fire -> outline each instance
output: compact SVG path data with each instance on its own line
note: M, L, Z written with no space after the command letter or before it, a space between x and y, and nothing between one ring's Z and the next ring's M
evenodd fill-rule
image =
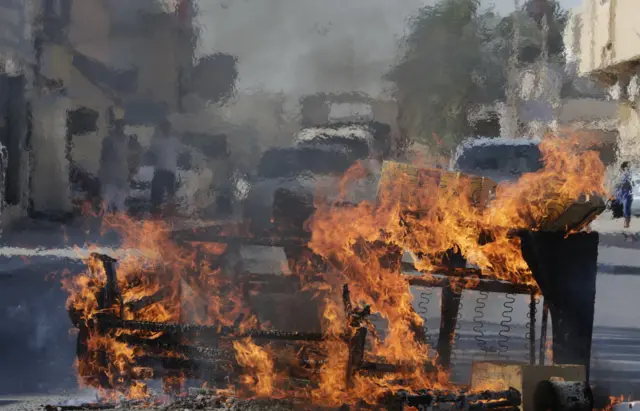
M459 249L468 262L499 279L523 283L533 283L529 270L521 255L519 240L509 234L518 229L539 229L557 214L558 206L565 206L585 195L592 196L604 195L604 167L596 151L577 152L578 141L570 138L548 137L539 145L544 158L544 168L538 172L523 175L516 183L498 185L495 197L487 207L478 207L475 182L465 177L448 180L446 185L427 175L418 187L409 175L398 175L396 180L381 185L377 204L364 202L347 208L318 201L318 210L310 223L313 238L311 246L316 252L330 259L364 259L363 265L369 273L364 282L372 281L378 287L379 280L371 277L381 276L377 259L382 255L357 243L372 244L378 241L412 253L420 270L430 271L434 270L441 255L452 249ZM360 173L350 172L349 177Z
M554 359L553 358L553 341L550 340L545 342L545 352L546 362L549 364L553 364Z
M273 359L266 349L255 344L249 339L238 341L234 341L233 346L236 353L236 358L240 366L244 367L248 371L252 371L254 374L245 374L243 382L250 387L259 396L266 397L273 394L275 381L276 378Z
M132 338L161 339L164 332L96 330L97 319L121 308L122 319L160 323L191 323L217 327L233 327L238 334L230 345L237 364L242 368L244 391L240 395L308 397L316 404L336 405L378 402L384 394L401 390L452 389L447 373L438 369L435 358L429 357L427 344L415 333L424 323L412 307L412 295L401 265L405 251L413 256L417 268L428 276L439 269L446 254L455 250L489 277L529 284L535 281L522 257L518 237L511 235L515 229L542 229L556 209L584 195L602 195L604 168L595 152L576 152L574 140L551 137L543 141L544 168L538 172L524 175L517 183L498 185L494 198L478 199L477 178L436 173L425 176L418 187L410 176L401 174L390 184L381 184L377 202L364 202L347 205L343 201L329 202L318 196L315 213L306 224L312 236L308 247L328 263L327 272L311 272L317 264L301 264L294 274L301 274L305 289L316 287L318 298L324 298L323 327L324 339L312 348L323 357L314 383L303 389L289 390L281 385L286 378L279 369L286 345L261 346L241 333L248 330L262 330L242 299L232 280L217 262L226 249L224 244L192 244L187 247L172 242L170 224L157 221L137 221L121 216L106 218L105 227L120 233L123 238L117 270L118 297L115 306L103 307L103 290L107 283L107 271L96 256L87 259L87 270L80 275L64 277L63 284L70 295L67 303L80 334L85 333L88 350L96 355L80 356L77 366L83 383L96 388L109 387L126 396L137 398L149 395L142 381L156 371L138 363L141 357L154 355L147 348L128 343ZM380 362L393 367L394 373L366 374L350 368L349 359L353 357L353 341L366 333L366 352L362 354L362 362ZM380 316L388 325L380 336L366 317L354 319L354 313L340 298L343 284L348 284L353 307L363 307ZM345 197L352 182L368 176L364 168L356 166L347 172L339 188ZM304 281L306 275L322 274L327 282L318 285ZM165 382L174 386L180 384L184 376L172 373ZM187 358L177 351L169 355L179 359ZM306 342L296 355L312 345Z
M609 396L609 404L603 409L606 411L610 411L616 405L626 401L630 402L631 400L630 396L625 400L624 394L619 396Z
M414 330L422 325L422 320L411 307L412 296L407 283L402 275L400 262L403 251L409 251L417 262L416 267L426 272L435 270L442 256L450 250L459 250L466 260L496 278L520 283L535 284L521 253L519 240L509 234L516 229L540 229L558 205L566 205L584 195L604 195L604 167L595 151L577 152L575 140L550 136L541 143L541 151L544 157L544 168L538 172L526 174L517 182L498 186L495 199L486 207L479 207L473 180L463 177L443 183L427 176L418 187L409 175L400 175L390 184L381 184L377 203L366 202L346 206L341 202L317 201L317 212L308 223L312 236L309 248L328 260L334 268L333 274L350 286L355 299L371 306L373 312L379 313L389 323L386 338L374 347L374 353L394 362L430 364L425 345L415 338ZM353 397L368 398L390 387L383 381L368 378L356 378ZM440 382L418 370L410 378L418 387L435 387ZM337 377L324 380L321 389L322 395L344 391ZM346 175L340 190L346 193L349 182L365 175L357 165ZM336 357L344 357L344 345L335 344ZM342 321L333 311L324 315L331 321ZM343 396L339 401L348 402Z
M157 221L136 221L123 215L105 217L103 224L104 231L116 231L123 237L117 267L118 288L122 295L118 297L124 320L163 322L192 322L205 325L229 326L243 318L239 325L241 329L253 326L255 320L241 303L241 299L229 285L229 279L225 278L219 268L213 268L215 260L225 251L226 246L217 244L187 248L178 246L170 238L171 228L168 224ZM121 330L104 334L95 332L93 322L98 315L106 313L101 307L101 290L106 286L107 278L102 262L93 255L86 259L87 270L78 275L67 275L62 279L63 286L69 293L67 307L76 317L74 322L88 332L87 344L89 352L96 351L104 352L104 360L88 357L79 360L77 366L83 384L100 389L105 386L104 382L92 376L101 375L108 380L110 386L132 399L146 395L146 387L139 381L132 382L126 379L135 374L139 379L151 371L137 367L137 358L145 354L141 349L134 350L124 341L127 336L141 336L152 339L161 337L162 333L139 332ZM207 296L207 301L196 301L191 294ZM203 305L207 308L205 314L199 309ZM184 290L198 291L190 294ZM217 292L225 288L225 294ZM179 353L169 354L178 357ZM180 384L175 381L171 385ZM174 379L181 377L169 376Z

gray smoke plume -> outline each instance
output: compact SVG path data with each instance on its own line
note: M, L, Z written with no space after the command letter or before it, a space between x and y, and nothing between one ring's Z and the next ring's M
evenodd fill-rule
M239 64L239 88L244 90L259 88L269 91L298 95L322 92L341 92L360 91L376 96L383 92L382 77L397 56L398 44L405 32L407 19L420 8L425 0L402 0L391 2L384 0L353 0L349 1L333 0L318 1L310 0L279 0L259 1L199 0L201 35L200 53L223 52L237 56Z
M240 1L222 0L198 0L199 20L202 32L199 52L203 55L214 51L230 53L238 57L240 74L239 89L261 88L265 90L300 95L321 92L341 92L360 91L376 97L385 90L381 78L397 58L401 38L406 34L408 20L424 5L434 3L434 0L399 0L391 2L384 0L244 0ZM487 7L494 5L497 12L506 13L513 9L513 0L484 1ZM566 0L559 2L567 8L579 5L579 0Z

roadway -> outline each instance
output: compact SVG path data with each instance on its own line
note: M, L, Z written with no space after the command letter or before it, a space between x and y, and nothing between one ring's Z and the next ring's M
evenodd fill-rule
M117 246L117 236L111 235L87 234L82 227L71 227L64 230L55 227L43 228L35 226L23 231L4 234L0 239L0 355L0 406L12 396L37 394L54 395L77 390L77 381L73 369L75 338L69 331L70 325L65 307L66 293L60 288L59 274L66 269L75 274L83 268L78 258L78 251L64 245L97 243L108 249ZM608 389L612 394L626 394L630 384L640 382L640 328L636 316L640 309L640 252L640 243L624 236L618 228L622 221L608 221L605 216L592 227L601 232L601 244L599 250L599 274L597 288L595 326L592 354L593 379L599 387ZM464 292L461 326L454 356L457 378L467 379L471 359L501 359L497 351L505 296L493 294L480 320L476 311L477 292ZM508 352L502 354L513 360L525 361L527 352L525 334L527 303L525 297L517 297L509 330ZM424 289L414 289L416 309L424 314L433 340L438 325L439 291L433 289L426 304L424 298ZM249 249L244 253L249 265L266 264L274 269L281 268L282 252L268 252L270 261L263 261L265 250ZM484 332L488 352L482 350L478 343L478 328ZM640 219L635 224L640 230Z

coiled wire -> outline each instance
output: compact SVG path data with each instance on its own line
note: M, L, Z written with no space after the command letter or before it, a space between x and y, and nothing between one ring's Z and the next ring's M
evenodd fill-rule
M502 313L502 320L500 323L501 328L498 334L499 335L498 344L498 349L500 357L504 358L504 359L508 358L507 351L508 353L509 348L507 344L510 338L508 334L511 329L511 323L513 319L511 314L515 311L513 305L516 300L513 294L506 293L505 300L503 304L504 309Z
M423 292L420 293L420 300L418 304L418 314L423 320L423 327L425 335L425 340L428 345L431 346L431 337L429 333L428 322L428 307L430 303L433 292L433 288L425 288Z
M473 318L473 324L474 322L473 330L476 334L474 338L479 349L486 354L488 352L487 343L486 339L485 339L483 327L484 327L484 323L482 320L484 316L484 309L486 306L486 302L488 299L488 293L483 291L479 292L480 296L476 300L476 305L474 309L475 315Z
M462 314L463 303L462 302L462 297L461 295L458 305L458 312L456 322L454 329L454 335L452 344L451 357L451 365L456 364L458 359L458 354L457 356L458 351L457 349L458 345L458 341L460 338L460 334Z

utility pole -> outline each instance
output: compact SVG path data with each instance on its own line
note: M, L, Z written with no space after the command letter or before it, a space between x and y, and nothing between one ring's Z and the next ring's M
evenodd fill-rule
M183 99L188 91L194 64L195 50L197 43L197 35L194 22L196 11L192 0L179 0L176 5L175 12L178 28L177 45L176 45L178 56L176 63L176 68L179 74L179 80L177 86L177 107L180 112L184 112Z
M541 92L541 97L549 99L548 103L555 106L556 101L551 101L551 95L547 93L546 86L548 83L544 81L549 79L549 62L549 21L548 4L547 0L538 0L542 15L541 22L542 40L540 62L540 66L538 70L538 87ZM549 124L545 127L548 131Z
M502 137L514 139L519 137L519 89L518 85L519 65L520 27L520 21L519 19L520 9L518 0L514 0L515 12L514 10L513 33L511 45L512 47L510 56L508 61L507 74L508 79L506 97L506 105L503 116L507 118L502 118L501 131Z

